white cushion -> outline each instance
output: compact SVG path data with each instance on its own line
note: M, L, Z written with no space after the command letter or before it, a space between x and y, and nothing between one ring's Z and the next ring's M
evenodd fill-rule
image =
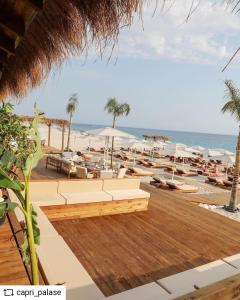
M66 201L64 197L63 197L59 194L45 194L43 195L34 195L31 197L31 201L39 206L45 206L58 205L62 205L66 204Z
M106 300L162 300L175 299L157 284L153 282L153 283L148 284L131 289L126 291L106 298Z
M104 298L104 296L98 288L87 272L80 263L77 258L65 242L62 237L58 236L52 237L46 237L41 241L41 245L37 247L37 254L41 265L45 275L49 283L53 285L58 284L65 284L67 288L67 299L76 300L99 300Z
M179 296L192 292L195 290L194 286L200 288L221 280L233 275L237 274L239 271L221 260L217 260L208 264L203 265L168 277L158 280L159 283L173 294Z
M100 192L92 192L74 193L61 193L62 196L66 199L66 203L69 204L86 203L90 203L106 201L112 201L112 196L102 191L98 191Z
M121 190L109 190L105 192L109 193L113 198L113 200L128 200L135 199L150 198L150 194L149 193L144 191L140 189L129 189L123 190L123 189Z
M67 180L65 181L61 180L60 182L59 180L59 185L58 192L62 194L63 193L74 193L91 192L95 192L102 191L103 184L103 180Z

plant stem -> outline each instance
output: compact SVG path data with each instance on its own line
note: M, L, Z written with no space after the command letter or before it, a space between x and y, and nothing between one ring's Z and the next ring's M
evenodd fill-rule
M30 204L29 189L29 177L25 178L25 195L26 207L26 211L27 215L26 215L27 235L28 243L30 255L31 262L32 282L33 285L39 285L38 265L38 261L37 259L35 243L34 238L32 222L32 208Z

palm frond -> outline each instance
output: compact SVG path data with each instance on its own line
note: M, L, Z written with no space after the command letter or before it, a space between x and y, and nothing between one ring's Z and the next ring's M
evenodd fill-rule
M240 92L239 90L234 84L231 80L226 80L225 82L226 88L227 86L225 97L227 101L224 105L221 110L222 113L226 113L227 112L231 114L239 123L240 121Z

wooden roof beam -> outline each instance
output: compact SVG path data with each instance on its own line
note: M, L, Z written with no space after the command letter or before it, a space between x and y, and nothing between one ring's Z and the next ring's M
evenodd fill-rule
M0 31L0 49L1 49L8 53L12 55L14 55L15 51L15 41L8 37L7 35Z
M44 0L25 0L28 4L32 6L35 10L41 10L43 8Z
M1 9L0 18L0 25L10 30L16 34L17 35L21 37L24 35L25 31L25 24L23 19L21 16L11 13L11 11L7 10Z

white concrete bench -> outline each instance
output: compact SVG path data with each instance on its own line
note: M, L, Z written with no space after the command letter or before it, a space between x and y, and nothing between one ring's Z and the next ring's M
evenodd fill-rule
M230 256L223 259L223 261L224 261L229 264L238 269L240 269L240 254L235 254L237 255Z
M104 296L100 290L96 285L82 265L74 254L65 242L61 236L45 236L41 241L40 246L37 246L37 253L40 264L44 274L44 276L48 283L54 285L58 284L62 284L66 285L67 291L67 300L98 300L104 298Z
M194 291L198 288L201 288L208 285L239 273L240 271L221 260L218 260L180 273L178 273L173 275L162 279L158 280L158 283L165 288L170 292L177 297Z
M118 294L105 298L107 300L166 300L175 299L170 295L156 283L154 282L149 284L148 284L134 288Z
M30 182L30 193L31 201L39 206L59 205L63 205L67 203L66 202L65 198L61 196L58 192L58 182L56 181L36 182L32 181L34 182Z

